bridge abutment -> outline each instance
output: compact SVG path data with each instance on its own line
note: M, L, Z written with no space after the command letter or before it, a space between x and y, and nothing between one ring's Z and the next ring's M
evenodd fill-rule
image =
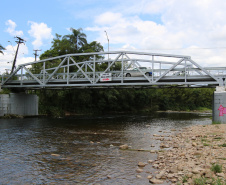
M226 88L224 87L216 87L216 91L214 93L213 110L213 122L226 123Z
M3 116L7 114L11 114L25 116L37 116L38 114L38 96L33 94L17 93L12 93L8 94L0 94L0 116Z

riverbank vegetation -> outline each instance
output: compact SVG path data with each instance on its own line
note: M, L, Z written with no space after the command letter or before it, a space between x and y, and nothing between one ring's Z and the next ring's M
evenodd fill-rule
M124 112L149 112L161 110L164 111L169 110L178 111L205 110L211 109L212 103L212 99L213 89L187 89L171 88L169 89L84 89L62 90L45 90L37 91L39 98L40 103L39 108L39 113L54 116L58 116L78 114L96 114Z

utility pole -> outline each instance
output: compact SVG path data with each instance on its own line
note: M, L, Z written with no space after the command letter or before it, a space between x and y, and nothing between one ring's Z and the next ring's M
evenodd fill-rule
M34 56L35 54L35 60L36 62L36 57L40 55L37 54L38 51L42 51L40 50L33 50L35 51Z
M108 36L107 31L105 31L106 33L107 38L108 42L108 67L110 65L109 60L109 40Z
M18 44L17 47L17 49L15 55L12 67L10 75L11 74L12 74L14 70L16 62L18 52L19 48L19 45L23 43L25 42L25 40L21 38L16 36L15 38L16 38L19 40L15 42Z

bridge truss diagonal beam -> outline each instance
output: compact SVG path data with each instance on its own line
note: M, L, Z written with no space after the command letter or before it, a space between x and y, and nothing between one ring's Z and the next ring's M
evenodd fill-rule
M157 82L161 79L168 73L174 69L175 69L176 65L177 66L184 61L184 58L181 59L170 68L161 75L159 75L161 76L154 81Z
M45 85L36 77L24 66L21 68L24 69L28 72L26 73L28 73L32 76L31 77L35 79L40 85Z

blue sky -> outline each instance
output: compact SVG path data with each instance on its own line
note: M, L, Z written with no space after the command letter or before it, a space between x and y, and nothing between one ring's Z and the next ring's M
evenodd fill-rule
M0 24L0 44L6 48L3 55L0 54L0 73L5 72L5 69L10 68L16 46L14 36L20 36L26 40L26 45L21 46L17 64L25 63L34 61L33 49L41 49L40 54L51 47L51 42L56 33L62 35L70 34L69 28L72 27L76 29L82 28L89 42L96 40L102 44L107 52L107 41L105 31L106 30L108 34L110 42L110 50L132 50L148 52L169 53L181 55L188 55L202 66L226 66L225 60L226 56L226 0L220 0L139 0L74 0L40 0L38 1L24 0L1 1Z

